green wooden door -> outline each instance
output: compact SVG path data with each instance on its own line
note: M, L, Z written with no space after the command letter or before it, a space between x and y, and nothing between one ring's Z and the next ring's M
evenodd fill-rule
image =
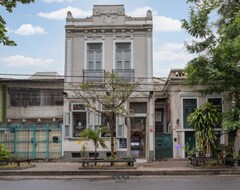
M185 145L188 144L189 146L189 148L190 150L196 147L196 144L194 131L186 131L185 134ZM185 151L185 155L186 157L186 153Z
M171 158L173 157L173 153L172 134L155 133L155 159Z

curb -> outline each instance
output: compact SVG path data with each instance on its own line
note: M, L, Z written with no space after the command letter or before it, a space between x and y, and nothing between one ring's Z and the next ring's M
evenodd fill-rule
M92 170L70 171L15 171L0 171L0 176L90 176L108 176L118 175L139 176L165 176L169 175L170 176L191 175L240 175L240 170L232 169L221 170L211 169L204 169L199 170L159 170L155 171L151 170Z

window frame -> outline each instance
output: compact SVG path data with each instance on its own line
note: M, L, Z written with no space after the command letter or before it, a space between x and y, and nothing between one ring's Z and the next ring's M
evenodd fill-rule
M84 128L88 128L88 123L89 111L85 108L83 103L71 103L71 122L72 120L71 124L71 128L70 133L71 137L76 138L78 138L78 136L74 136L74 113L86 113L86 127ZM74 105L80 105L84 107L84 109L76 110L72 109L74 108Z
M197 97L185 97L181 98L181 114L182 122L181 120L182 129L187 130L193 130L193 129L189 127L187 128L184 127L184 109L183 104L184 100L189 99L195 99L196 101L196 110L199 106L199 98Z
M116 49L117 51L116 46L118 43L130 43L130 52L131 50L130 54L131 58L130 59L130 68L126 68L128 69L132 69L134 68L134 64L133 51L134 53L133 48L133 40L114 40L113 43L113 64L114 62L113 67L113 69L117 69L116 54ZM127 69L125 68L121 70Z
M84 46L84 69L87 70L101 70L105 68L105 44L103 40L97 40L95 41L85 41ZM102 46L102 58L101 62L102 60L101 68L99 69L89 69L88 66L88 44L101 44Z

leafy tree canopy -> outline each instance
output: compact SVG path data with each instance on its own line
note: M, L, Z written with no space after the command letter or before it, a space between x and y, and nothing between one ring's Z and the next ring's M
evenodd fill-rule
M9 37L5 34L7 33L6 24L7 24L3 17L0 14L0 44L2 44L8 46L15 46L17 45L14 41L9 39ZM17 3L27 4L36 1L34 0L0 0L0 5L6 9L10 14L17 5Z
M189 83L193 85L205 85L204 93L220 93L226 91L231 92L231 97L234 103L234 108L232 112L228 117L231 122L235 122L234 126L236 127L236 121L239 121L240 99L240 0L188 0L189 6L189 18L182 21L182 26L191 36L194 40L190 43L186 43L186 47L189 52L197 54L197 57L189 62L186 68L187 75ZM238 129L240 126L238 123Z

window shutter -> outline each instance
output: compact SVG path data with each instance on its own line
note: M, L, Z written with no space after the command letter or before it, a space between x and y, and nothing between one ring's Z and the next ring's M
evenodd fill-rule
M117 135L116 133L117 137L123 137L124 135L124 123L125 117L121 116L117 116L116 121L117 126L116 127Z
M70 112L65 112L64 123L66 125L70 125Z
M70 112L65 112L64 117L65 132L64 135L65 133L65 138L66 138L70 136L70 124L71 122L70 115L71 117Z
M88 127L93 129L94 127L94 112L88 112Z
M94 116L94 124L100 126L101 124L101 115L99 113L95 113Z

